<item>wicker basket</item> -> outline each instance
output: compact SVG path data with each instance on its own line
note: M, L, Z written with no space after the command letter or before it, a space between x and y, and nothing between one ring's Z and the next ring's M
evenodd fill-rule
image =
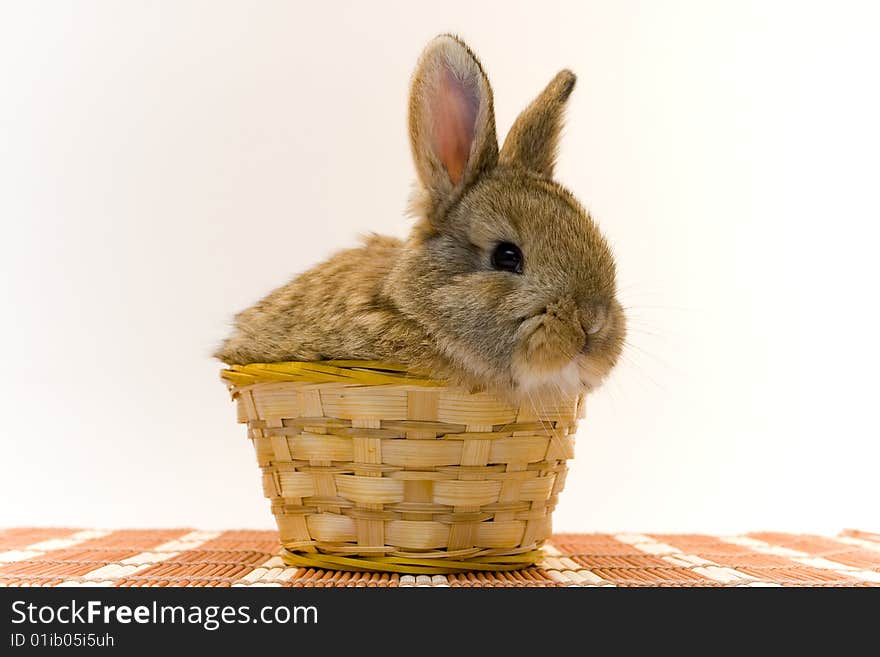
M221 373L238 405L238 422L247 423L262 474L264 494L271 500L287 564L341 570L368 570L432 574L478 570L508 570L531 565L539 556L538 547L551 535L551 515L565 480L567 459L571 458L577 419L582 416L583 399L539 400L516 409L487 393L471 394L384 364L338 361L317 363L283 363L234 366Z

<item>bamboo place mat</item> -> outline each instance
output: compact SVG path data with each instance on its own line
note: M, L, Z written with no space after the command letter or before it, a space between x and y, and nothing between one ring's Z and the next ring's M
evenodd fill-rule
M0 586L198 586L389 587L431 586L444 587L686 586L880 586L880 534L848 529L836 537L768 532L731 536L687 534L557 534L543 549L545 557L537 566L517 571L426 576L379 573L351 573L285 566L280 557L277 535L274 531L197 531L186 529L93 530L48 528L17 528L0 530Z

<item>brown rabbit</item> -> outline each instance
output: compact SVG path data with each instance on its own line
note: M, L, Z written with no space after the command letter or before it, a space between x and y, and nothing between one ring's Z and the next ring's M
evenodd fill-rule
M500 152L497 145L491 86L479 62L463 41L445 34L434 39L420 57L410 86L409 123L411 146L420 185L411 207L418 220L407 241L373 235L362 247L343 251L290 281L236 316L234 333L215 354L229 364L298 360L361 359L398 363L473 390L490 390L515 399L532 392L571 395L597 386L617 362L625 336L625 316L616 298L615 265L610 249L591 217L568 191L551 179L565 104L575 84L575 75L563 69L515 121Z

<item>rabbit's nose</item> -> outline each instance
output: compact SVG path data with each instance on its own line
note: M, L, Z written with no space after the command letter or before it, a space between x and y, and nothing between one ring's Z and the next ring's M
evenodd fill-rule
M604 325L604 318L593 321L589 326L590 327L585 328L585 332L589 335L593 335L597 333L601 330Z
M604 309L597 309L597 311L582 320L582 325L585 335L584 343L582 349L582 353L588 353L594 340L593 337L601 331L605 324L607 313Z

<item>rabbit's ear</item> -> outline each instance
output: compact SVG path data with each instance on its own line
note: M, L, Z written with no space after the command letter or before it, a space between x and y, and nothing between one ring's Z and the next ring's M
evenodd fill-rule
M509 131L501 150L500 159L502 163L518 165L551 178L555 163L560 132L562 127L565 104L575 85L576 77L571 71L561 70L535 100L520 114Z
M430 203L435 208L475 181L480 174L496 165L498 158L498 149L494 118L492 90L479 62L466 45L456 37L444 34L432 40L421 55L412 79L409 109L409 127L412 151L419 179L430 196Z

